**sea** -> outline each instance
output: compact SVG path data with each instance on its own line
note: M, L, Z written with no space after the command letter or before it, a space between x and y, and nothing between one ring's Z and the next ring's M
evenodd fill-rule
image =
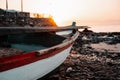
M107 32L105 33L114 32L120 32L120 25L101 25L93 26L95 25L91 26L88 27L91 27L87 29L90 30L94 31L92 32L98 32L96 33L103 32ZM72 32L71 30L67 31L62 31L56 33L60 35L68 34ZM85 29L79 29L79 31L83 31Z
M94 26L95 25L91 26L88 27L90 27L89 30L91 30L95 32L120 32L120 25L100 25ZM81 29L80 31L82 31Z
M107 33L118 32L120 33L120 25L100 25L98 26L88 26L91 27L87 29L89 30L93 30L91 31L98 33L103 32ZM120 52L120 43L114 44L110 45L112 44L107 44L103 42L102 43L92 44L91 45L92 47L98 49L102 49L111 50L115 52ZM72 31L61 31L63 32L58 32L58 33L63 35L64 34L68 34ZM79 31L83 31L85 29L79 29Z

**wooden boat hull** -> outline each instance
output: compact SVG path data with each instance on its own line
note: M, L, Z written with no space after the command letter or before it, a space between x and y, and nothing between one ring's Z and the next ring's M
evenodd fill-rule
M79 32L76 32L72 37L65 39L62 43L52 47L45 49L33 52L28 53L26 54L13 56L9 57L1 58L0 61L0 80L35 80L42 77L52 71L64 62L64 61L69 54L69 53L74 42L77 38L79 34Z
M54 56L44 59L40 60L30 64L26 65L13 69L6 71L0 73L0 80L35 80L41 77L42 77L47 74L53 70L61 64L62 64L64 60L65 60L68 55L72 45L70 46L66 49L63 51L59 53Z

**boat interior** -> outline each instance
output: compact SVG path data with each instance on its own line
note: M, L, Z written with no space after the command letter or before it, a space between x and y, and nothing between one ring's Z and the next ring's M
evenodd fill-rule
M38 32L34 33L23 33L15 34L1 35L0 38L0 57L4 57L17 54L21 54L32 51L39 50L51 47L58 44L62 43L66 38L62 36L58 35L54 34L56 33L42 32Z

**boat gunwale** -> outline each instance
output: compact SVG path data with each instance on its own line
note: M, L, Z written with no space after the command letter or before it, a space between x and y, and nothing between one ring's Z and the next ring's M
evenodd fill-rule
M63 31L77 29L81 29L90 28L87 26L64 26L52 27L48 26L44 27L34 26L36 27L16 27L18 26L14 27L9 27L11 26L7 27L0 27L0 35L13 34L19 33L23 32L21 33L26 33L39 32L54 32Z
M48 52L53 50L53 51L57 49L61 48L69 44L70 44L75 41L79 34L78 32L73 35L73 36L66 39L60 44L54 46L46 49L36 51L38 56L45 54Z

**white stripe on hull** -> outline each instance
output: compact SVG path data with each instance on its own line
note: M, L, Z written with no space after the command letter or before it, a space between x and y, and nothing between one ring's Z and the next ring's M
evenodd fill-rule
M46 59L41 60L27 65L20 67L9 70L8 71L0 72L0 80L35 80L42 77L47 74L53 70L61 64L62 64L64 60L65 60L68 55L70 51L72 46L70 46L70 47L59 53L54 56L50 57Z

